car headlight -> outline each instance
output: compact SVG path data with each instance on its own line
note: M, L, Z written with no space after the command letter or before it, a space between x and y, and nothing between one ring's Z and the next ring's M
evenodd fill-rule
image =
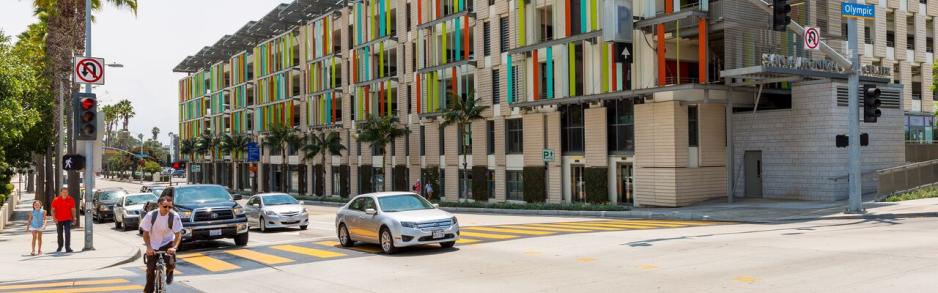
M109 210L108 206L104 205L100 205L102 206L99 206L99 210L102 211L107 211Z
M458 225L458 222L456 217L454 216L450 219L452 220L452 224L454 225Z
M177 213L183 218L187 218L191 217L192 213L192 211L188 210L178 210Z
M416 223L414 222L401 222L401 226L403 227L410 228L414 228L416 227Z
M308 214L308 211L304 208L305 209L301 209L300 212L302 214Z
M265 210L264 213L266 215L271 216L275 216L279 215L274 211L270 210Z
M243 208L241 207L237 207L233 208L233 213L236 215L243 215L244 213Z

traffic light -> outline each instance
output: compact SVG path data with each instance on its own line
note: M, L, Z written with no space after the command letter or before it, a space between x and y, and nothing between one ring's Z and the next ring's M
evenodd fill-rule
M74 131L77 140L97 140L97 106L96 95L92 93L78 93L73 97L74 103L73 111L74 121Z
M176 170L181 170L186 168L186 162L184 161L177 161L172 163L172 168Z
M788 15L791 11L791 6L788 2L788 0L773 0L773 30L781 32L785 32L788 24L791 22L791 17Z
M863 92L864 96L863 107L863 121L867 123L877 123L877 118L881 116L881 111L879 108L881 104L880 96L881 92L875 85L864 85Z

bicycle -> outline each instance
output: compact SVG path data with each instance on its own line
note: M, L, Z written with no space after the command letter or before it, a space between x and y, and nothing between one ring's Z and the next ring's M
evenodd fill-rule
M155 265L154 272L155 277L154 284L154 293L166 293L166 264L164 258L167 254L165 251L156 251L154 256L157 256L157 261ZM146 264L147 257L144 257L144 263Z

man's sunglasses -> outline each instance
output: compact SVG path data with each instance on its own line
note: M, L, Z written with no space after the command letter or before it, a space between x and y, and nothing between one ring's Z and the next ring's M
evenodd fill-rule
M161 208L166 208L168 209L174 207L171 205L161 205Z

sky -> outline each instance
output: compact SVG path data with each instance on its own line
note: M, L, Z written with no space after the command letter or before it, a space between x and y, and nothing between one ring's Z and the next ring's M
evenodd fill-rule
M187 56L195 54L205 46L210 46L226 34L232 34L249 21L259 19L279 4L290 0L138 0L140 4L136 17L128 10L106 5L103 10L95 13L96 21L92 26L92 56L105 58L105 62L123 64L124 68L105 68L105 85L96 87L94 91L98 96L100 105L113 104L122 99L130 100L134 106L136 114L130 121L129 130L136 137L140 132L147 138L152 137L151 130L154 126L160 128L159 141L169 144L168 132L178 133L178 81L186 74L172 72L173 68ZM32 0L0 0L0 29L6 34L14 37L24 31L29 24L37 21L33 15Z

